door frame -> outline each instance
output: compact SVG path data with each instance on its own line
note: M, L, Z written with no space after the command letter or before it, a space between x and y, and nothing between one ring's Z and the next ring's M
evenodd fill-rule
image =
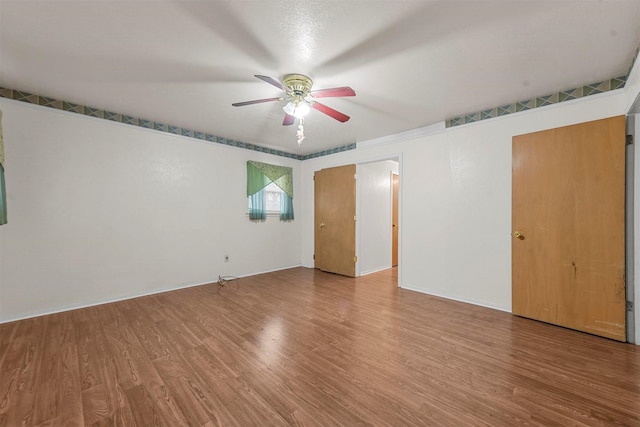
M392 172L390 173L391 193L391 207L392 229L391 231L392 235L391 242L392 246L391 267L399 266L399 256L398 252L399 248L399 186L400 174L398 173ZM397 196L396 207L396 222L395 226L397 231L395 239L394 238L394 226L393 222L394 218L394 195ZM393 253L394 241L395 241L396 251L396 264L394 265ZM397 190L394 186L394 178L397 177Z
M403 222L402 217L403 183L402 185L403 167L403 156L401 152L391 154L387 154L382 156L369 158L365 160L356 161L356 173L357 177L360 170L360 166L364 164L384 162L389 160L398 162L398 225L399 229L398 234L398 281L397 285L399 288L402 281L402 232L403 228L401 225ZM361 198L361 188L360 180L356 179L356 255L360 261L361 251L361 239L362 233L360 225L361 221L357 220L362 216L361 207L362 203ZM356 277L360 277L361 273L360 266L360 262L356 262ZM352 164L350 161L344 164Z
M640 344L640 333L636 329L636 319L638 315L637 306L637 302L639 295L636 295L635 280L636 271L635 260L635 227L640 225L636 225L634 221L635 199L634 195L635 191L635 144L636 130L638 126L636 114L630 112L626 117L626 135L631 135L634 139L633 143L626 146L625 170L625 195L626 199L625 208L625 262L626 270L625 274L626 296L626 301L631 304L633 308L626 311L626 320L627 342L635 344Z

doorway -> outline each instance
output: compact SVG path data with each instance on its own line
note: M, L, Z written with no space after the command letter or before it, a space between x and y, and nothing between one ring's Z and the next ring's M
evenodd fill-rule
M325 169L314 172L314 266L319 269L352 277L356 277L395 267L399 269L394 275L399 278L401 261L401 198L400 193L401 185L400 172L401 160L400 156L392 157L358 164ZM344 225L353 225L355 240L354 244L336 246L338 236L329 237L329 226L326 220L329 211L335 213L336 209L344 216L340 220ZM339 180L326 185L322 175L350 167L355 167L355 211L351 210L350 203L335 202L337 197L353 184L353 171L348 169ZM340 259L344 268L337 269L324 263L329 259ZM350 233L338 233L341 239L349 237ZM330 210L323 214L324 209ZM394 192L394 178L396 183ZM352 265L356 270L351 270Z
M400 187L400 166L399 157L368 162L358 164L357 197L357 232L358 271L359 275L365 275L379 271L389 269L400 264L401 260L398 241L399 241L400 215L399 191L395 192L397 197L394 209L394 176L397 180L397 191Z

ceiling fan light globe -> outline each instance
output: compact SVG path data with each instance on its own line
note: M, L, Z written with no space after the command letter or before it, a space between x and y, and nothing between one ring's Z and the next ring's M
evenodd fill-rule
M295 115L296 105L292 102L288 102L283 108L283 110L286 114L291 115Z
M305 116L309 113L310 109L308 103L303 101L303 102L298 103L293 114L295 117L300 118Z

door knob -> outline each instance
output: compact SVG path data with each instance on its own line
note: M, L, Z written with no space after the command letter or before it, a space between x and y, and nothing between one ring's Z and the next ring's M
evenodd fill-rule
M513 237L518 239L522 239L524 237L519 231L515 231L513 234Z
M325 226L324 222L323 224L322 222L320 225L321 228L324 228Z

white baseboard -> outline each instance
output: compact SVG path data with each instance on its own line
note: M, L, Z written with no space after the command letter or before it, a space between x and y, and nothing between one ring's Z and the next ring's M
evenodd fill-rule
M375 273L393 268L390 266L385 266L387 267L383 267L373 270L371 270L363 272L360 273L360 276L363 276Z
M202 286L218 282L218 276L210 281L193 283L182 284L167 288L158 289L147 292L116 297L90 303L66 306L40 312L35 312L15 317L11 317L6 319L0 319L0 324L8 323L43 316L96 306L121 301L147 296L173 291L198 286ZM238 278L246 277L299 267L302 265L297 265L286 267L265 271L253 273L241 276L233 276Z
M456 301L475 305L497 310L506 312L511 314L511 308L504 307L489 303L485 301L481 301L458 296L456 295L447 294L442 292L435 292L430 290L428 291L410 286L400 284L400 288L417 292L438 297Z

